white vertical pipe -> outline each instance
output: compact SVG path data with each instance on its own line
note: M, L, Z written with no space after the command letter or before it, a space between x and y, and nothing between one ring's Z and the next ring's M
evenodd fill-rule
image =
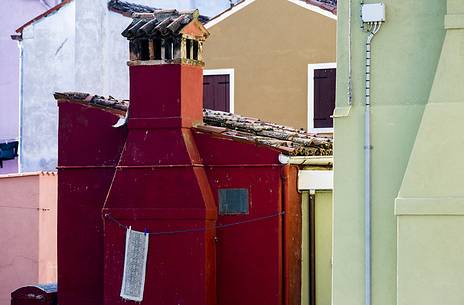
M366 69L365 92L365 124L364 128L365 132L364 147L364 156L365 154L364 162L365 172L364 182L365 192L364 197L365 207L364 220L365 228L364 232L365 246L365 284L365 305L372 305L372 259L371 255L372 249L372 239L371 216L371 152L372 148L371 141L371 112L370 93L371 71L371 43L374 36L380 29L381 23L374 23L374 29L369 32L366 43Z
M18 172L20 173L22 172L22 168L23 136L22 138L23 133L22 129L23 123L23 112L24 90L24 50L23 43L20 39L18 42L19 52L19 125L18 129L19 134L18 157Z

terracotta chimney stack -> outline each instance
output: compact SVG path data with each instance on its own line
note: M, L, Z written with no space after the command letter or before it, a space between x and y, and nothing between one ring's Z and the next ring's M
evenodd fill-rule
M151 14L136 14L132 23L122 34L129 39L130 53L130 103L128 115L128 134L102 213L105 218L109 215L138 231L159 232L173 232L193 229L194 233L178 234L150 234L143 304L171 304L214 305L216 300L214 239L217 214L215 200L191 128L197 122L202 122L202 71L201 48L203 42L209 34L198 19L198 11L181 12L174 10L161 10ZM106 221L105 226L105 252L104 305L121 305L125 302L120 297L123 270L124 232L114 222Z

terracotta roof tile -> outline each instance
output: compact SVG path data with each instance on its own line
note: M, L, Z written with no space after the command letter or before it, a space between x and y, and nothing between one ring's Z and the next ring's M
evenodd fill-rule
M260 120L256 118L252 118L230 113L205 109L204 112L204 125L195 126L196 131L208 133L221 137L225 137L234 140L248 142L275 148L288 155L311 156L321 156L332 155L333 143L333 137L307 133L306 131L292 128ZM54 94L56 100L76 103L90 107L95 107L112 113L121 117L125 117L129 104L129 100L118 100L111 97L107 98L102 97L85 93L68 92Z
M123 15L129 17L131 17L133 13L152 13L157 9L152 7L123 1L116 0L112 0L108 2L108 8L109 10Z
M334 14L337 14L337 0L299 0L308 4L309 4L317 6Z
M188 24L193 20L196 19L203 23L209 18L200 16L198 10L179 11L175 9L159 9L149 13L132 13L133 21L123 32L121 35L129 39L133 39L141 37L151 37L155 35L161 35L161 36L177 34Z

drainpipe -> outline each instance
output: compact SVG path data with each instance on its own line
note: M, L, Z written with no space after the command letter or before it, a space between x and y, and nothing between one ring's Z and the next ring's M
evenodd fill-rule
M19 53L19 112L19 125L18 129L19 134L18 157L18 172L21 173L22 171L22 148L23 144L22 139L22 133L23 119L22 112L23 108L24 90L24 52L22 42L21 40L18 41Z
M371 141L371 111L370 92L371 70L371 44L374 37L380 29L383 21L385 21L385 10L383 4L365 4L361 3L361 17L363 26L363 30L368 32L366 44L366 63L365 96L364 139L364 227L364 250L365 254L364 267L364 279L365 305L371 305L372 301L372 259L371 255L372 249L371 207L371 152L372 148Z
M352 104L352 57L351 53L352 43L352 34L351 25L352 5L352 0L348 0L348 16L349 14L348 23L348 68L349 72L348 85L348 105L351 106Z

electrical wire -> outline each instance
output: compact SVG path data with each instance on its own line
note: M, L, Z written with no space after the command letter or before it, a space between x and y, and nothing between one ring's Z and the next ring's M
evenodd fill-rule
M35 207L30 207L14 206L0 206L0 208L4 208L17 209L32 210L41 211L50 211L50 209Z
M349 5L348 12L349 17L348 24L348 68L349 72L348 83L348 103L351 107L352 103L353 88L352 79L352 55L351 51L352 47L352 30L351 26L352 8L352 0L349 0L348 5Z
M265 216L259 217L254 218L242 221L226 224L218 225L214 226L215 229L220 229L227 228L244 224L252 223L261 221L281 216L285 215L285 211ZM145 231L146 234L157 236L155 235L171 235L184 233L199 232L204 232L211 228L193 228L191 229L177 230L169 231L165 231L153 232ZM104 217L116 223L119 227L127 230L130 226L125 225L115 218L108 212Z

